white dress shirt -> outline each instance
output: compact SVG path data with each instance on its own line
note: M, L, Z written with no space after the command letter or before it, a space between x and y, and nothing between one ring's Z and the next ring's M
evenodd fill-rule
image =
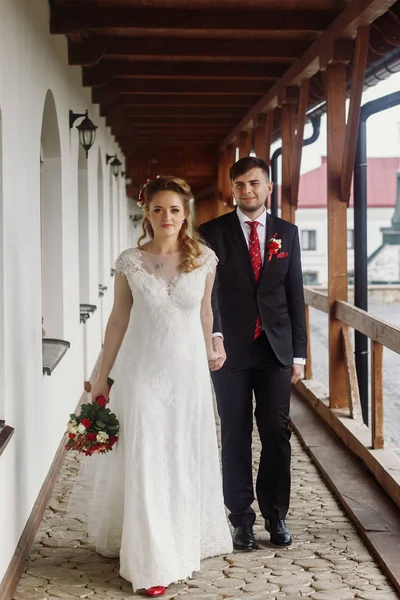
M256 230L259 238L260 245L261 251L262 261L264 264L264 258L266 243L266 230L267 212L265 208L262 214L257 218L253 220L259 222L259 225ZM250 231L250 227L247 222L251 220L250 218L243 213L239 207L237 207L236 211L247 245L249 248ZM305 358L294 358L293 361L294 364L298 364L305 365ZM217 332L212 335L217 336L223 337L220 332Z

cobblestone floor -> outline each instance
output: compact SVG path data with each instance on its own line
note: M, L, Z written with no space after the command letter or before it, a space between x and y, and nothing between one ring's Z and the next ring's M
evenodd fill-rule
M188 600L271 600L281 598L288 600L310 597L314 600L343 600L354 598L369 600L390 600L399 598L321 478L297 439L293 435L293 480L291 508L288 523L295 537L292 547L283 549L272 547L259 514L255 530L261 549L250 553L237 553L203 561L201 573L194 574L192 579L169 586L164 600L184 597ZM87 541L85 523L64 516L65 508L80 463L74 455L68 455L65 461L13 600L47 600L51 598L62 600L85 598L92 600L121 600L133 597L131 585L118 576L118 561L103 558L96 553ZM258 464L259 442L254 440L254 465Z

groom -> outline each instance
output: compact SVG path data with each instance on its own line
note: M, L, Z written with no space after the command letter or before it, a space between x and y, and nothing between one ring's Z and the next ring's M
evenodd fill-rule
M289 416L291 384L298 381L302 373L307 344L303 287L298 230L296 226L267 213L265 206L273 186L269 179L269 169L265 162L255 157L245 157L236 162L230 169L233 195L238 206L235 210L200 226L200 235L215 252L219 259L213 295L214 327L214 349L222 355L222 369L211 372L221 421L223 483L225 503L230 512L230 520L234 528L233 541L235 549L250 550L257 548L253 530L255 513L251 506L254 500L252 463L253 392L255 397L255 416L262 447L256 485L257 499L272 543L279 546L289 546L293 541L285 522L290 496L290 467L291 457Z

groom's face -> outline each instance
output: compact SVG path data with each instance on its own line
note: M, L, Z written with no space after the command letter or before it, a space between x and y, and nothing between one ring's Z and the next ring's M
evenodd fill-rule
M268 197L272 191L272 184L268 179L267 175L260 167L256 167L244 174L239 176L232 181L232 191L237 204L245 213L252 213L258 211L266 204Z

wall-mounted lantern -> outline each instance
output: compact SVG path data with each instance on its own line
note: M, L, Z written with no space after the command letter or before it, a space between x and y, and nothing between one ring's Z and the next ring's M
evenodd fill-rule
M79 141L84 150L85 150L86 158L88 158L88 152L95 142L97 126L88 118L88 110L83 114L74 113L71 109L69 112L69 126L71 130L75 121L79 118L83 118L82 122L76 127L78 131L79 135Z
M125 178L125 180L126 186L130 186L132 183L132 179L129 174L129 173L125 171L121 173L121 176Z
M106 164L108 164L111 160L110 164L113 173L115 177L118 177L120 173L120 167L122 166L122 162L118 159L117 155L110 155L106 154Z

